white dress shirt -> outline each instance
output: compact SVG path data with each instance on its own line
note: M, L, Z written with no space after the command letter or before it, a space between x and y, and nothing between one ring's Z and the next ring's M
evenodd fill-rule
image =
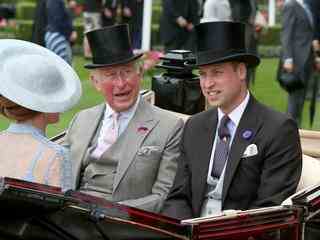
M218 135L216 130L210 161L207 179L208 186L213 186L213 189L208 190L207 198L204 202L202 207L202 211L201 216L215 215L221 213L221 202L223 182L225 170L226 165L228 160L226 162L223 170L221 175L219 179L211 177L211 174L214 158L215 149ZM228 114L230 120L227 125L231 135L229 146L229 149L232 144L236 131L242 116L245 110L250 98L249 92L248 91L245 98L232 112ZM220 122L224 115L224 113L218 107L218 124L216 129L219 129Z

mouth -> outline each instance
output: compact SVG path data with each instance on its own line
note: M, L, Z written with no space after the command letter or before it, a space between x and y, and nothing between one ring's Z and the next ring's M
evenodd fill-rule
M216 97L222 92L218 90L209 90L208 92L207 90L207 95L210 97Z
M114 97L119 98L125 98L129 96L131 92L132 91L125 91L123 92L114 94Z

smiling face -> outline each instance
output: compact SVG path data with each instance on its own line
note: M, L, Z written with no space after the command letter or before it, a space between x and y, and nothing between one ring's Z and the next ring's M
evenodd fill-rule
M96 69L92 71L90 77L93 84L97 90L102 93L106 101L113 110L117 112L127 111L135 103L139 93L140 86L140 82L143 74L142 68L139 64L135 61L125 64L105 67Z
M245 97L247 92L246 75L246 67L244 63L226 62L227 63L212 64L199 67L200 81L201 88L203 93L210 105L218 107L226 114L230 113L234 109L243 101Z

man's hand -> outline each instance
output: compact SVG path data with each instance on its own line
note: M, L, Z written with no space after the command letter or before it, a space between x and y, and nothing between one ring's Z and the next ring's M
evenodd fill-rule
M315 61L314 64L315 72L316 70L319 74L320 72L320 57L315 57Z
M188 31L192 31L194 28L194 27L193 23L188 23L186 27Z
M69 39L70 42L73 43L75 42L78 36L77 37L77 32L76 31L72 31Z
M188 23L186 19L184 17L180 16L176 19L176 21L179 26L179 27L183 28L187 27Z
M127 17L131 17L132 15L132 13L130 9L131 8L125 7L123 9L123 16Z
M110 17L111 19L113 15L111 10L109 8L105 8L103 12L105 17L110 19Z
M320 51L320 45L319 40L313 40L312 44L313 48L313 49L315 52Z
M314 59L314 67L315 71L320 72L320 45L319 40L313 40L312 44L315 58Z
M293 72L294 68L294 64L291 62L285 61L283 65L283 68L285 71L290 73Z

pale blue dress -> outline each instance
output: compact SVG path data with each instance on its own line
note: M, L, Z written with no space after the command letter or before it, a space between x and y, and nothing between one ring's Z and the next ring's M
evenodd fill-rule
M59 159L60 163L60 181L62 192L72 188L72 166L71 161L69 157L69 151L64 147L60 145L49 140L41 130L32 126L27 124L15 123L11 123L8 129L7 129L1 133L27 134L29 134L36 140L40 143L33 158L32 157L31 163L25 175L20 178L27 181L34 182L34 170L38 162L43 156L45 149L49 148L55 151L55 155L50 158L46 171L44 175L44 184L49 184L50 168L55 160Z

